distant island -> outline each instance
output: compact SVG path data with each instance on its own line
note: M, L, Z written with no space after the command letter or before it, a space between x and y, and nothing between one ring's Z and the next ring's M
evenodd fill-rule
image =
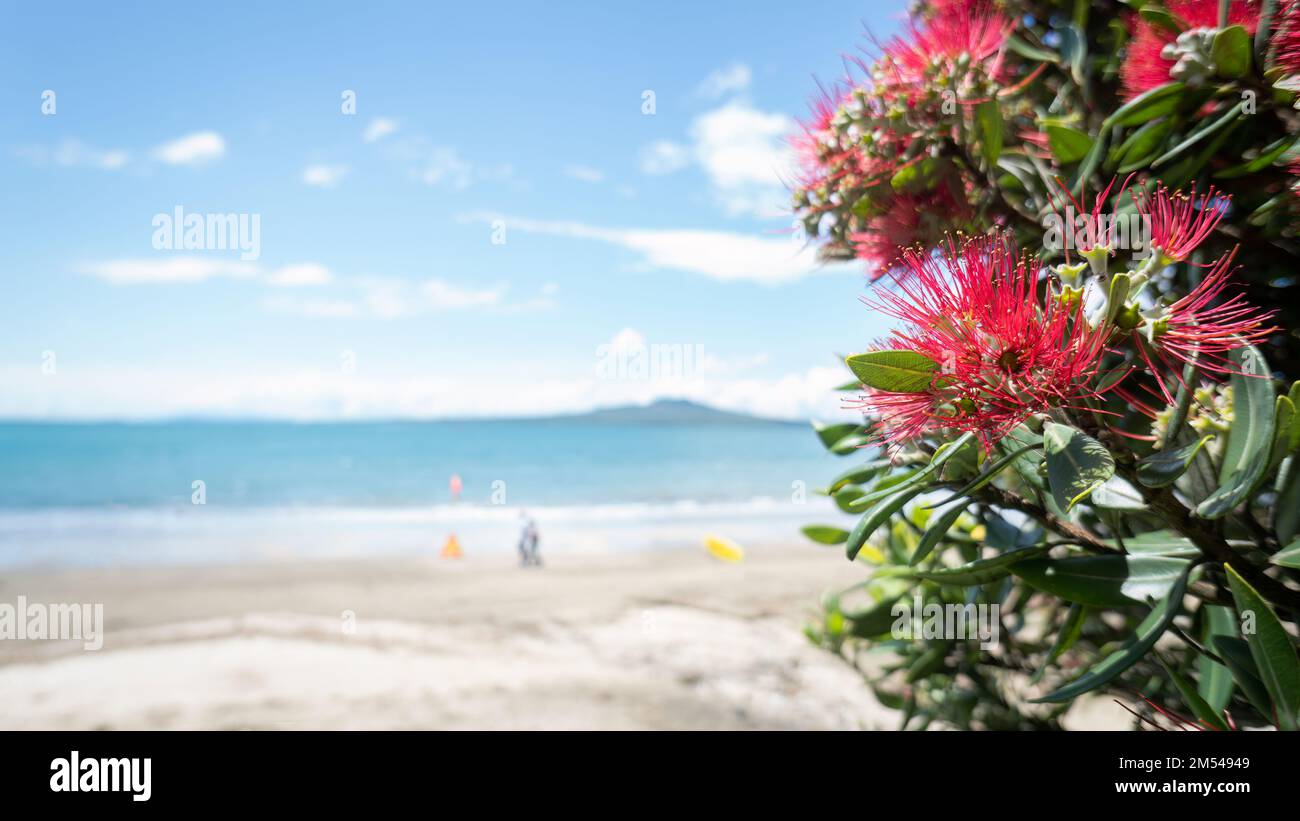
M773 419L719 409L704 404L682 399L660 399L645 405L631 405L603 408L581 413L535 418L531 421L574 421L600 423L702 424L727 424L796 425L805 423L788 420Z

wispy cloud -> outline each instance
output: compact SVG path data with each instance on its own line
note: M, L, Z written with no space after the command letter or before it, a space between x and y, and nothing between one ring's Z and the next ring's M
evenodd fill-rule
M157 258L120 259L82 264L78 269L82 273L115 285L125 285L169 283L196 283L219 277L249 278L256 276L258 270L256 266L234 260L191 256L161 256Z
M715 99L730 93L738 92L747 89L752 78L752 73L748 66L737 62L725 68L714 71L697 87L696 92L698 96Z
M587 166L579 165L568 165L564 170L565 175L573 179L594 184L603 182L606 178L605 174L598 169Z
M666 140L659 140L643 148L640 157L640 167L643 173L651 175L662 175L672 173L685 167L690 163L691 157L690 151L686 146Z
M333 281L333 276L329 269L322 265L315 263L297 263L279 268L269 273L266 278L266 284L275 287L313 287L327 285Z
M343 293L329 298L316 297L297 297L282 295L268 299L265 304L271 310L305 316L335 318L395 319L442 312L483 310L504 313L518 313L549 309L554 303L553 296L557 288L549 284L543 287L536 297L515 301L507 300L510 289L508 283L498 283L484 287L469 286L442 279L407 280L391 277L367 276L339 282Z
M226 145L222 135L212 131L204 131L186 135L158 146L153 150L152 155L157 161L174 165L200 165L220 159L225 153Z
M753 282L770 285L796 280L818 272L857 270L850 263L824 264L816 260L814 250L790 237L762 236L734 232L688 229L614 229L577 222L549 221L495 214L461 214L461 221L491 223L496 220L503 220L508 230L606 242L636 252L645 266L699 274L716 280L734 282Z
M304 169L302 180L305 184L317 187L334 187L349 173L349 167L345 165L310 165Z
M15 154L38 166L53 165L68 167L83 166L109 170L116 170L126 165L129 160L127 152L117 149L99 149L74 138L69 138L53 146L27 146L16 149Z
M383 117L379 117L371 120L366 127L362 135L362 139L368 143L376 142L398 131L399 125L395 120Z

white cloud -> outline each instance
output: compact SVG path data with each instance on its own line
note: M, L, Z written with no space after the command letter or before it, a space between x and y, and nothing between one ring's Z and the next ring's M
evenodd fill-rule
M714 99L729 93L742 91L749 87L752 76L749 66L738 63L712 72L701 84L696 91L699 96Z
M642 172L651 175L662 175L672 173L681 169L688 165L691 157L689 149L682 145L666 140L659 140L641 149L640 166Z
M509 285L501 282L488 287L469 287L435 278L413 281L389 277L368 276L342 282L343 295L330 298L279 296L265 301L266 307L275 311L306 316L337 318L364 317L382 319L392 319L415 316L436 312L483 309L513 312L550 307L549 295L545 294L538 300L514 304L506 302ZM280 269L293 282L269 283L274 284L314 285L328 283L328 271L312 263Z
M191 133L157 147L151 152L154 158L167 164L178 165L198 165L221 158L225 152L225 142L219 133L209 131Z
M474 178L473 166L461 157L453 147L439 147L432 150L415 171L416 178L428 185L444 185L456 190L462 190L470 186Z
M394 133L398 130L398 123L394 120L387 118L380 117L374 119L368 124L363 133L362 137L365 142L370 143L376 142Z
M432 376L423 372L414 374L378 373L366 366L346 374L334 362L316 367L265 365L255 369L224 370L197 365L173 369L154 366L80 369L75 379L51 379L35 367L0 367L0 416L12 418L160 418L197 415L299 419L429 418L475 416L496 417L520 414L521 408L507 397L527 395L527 415L578 412L601 406L647 403L659 398L686 398L732 410L777 418L800 419L815 416L849 422L861 416L845 410L832 388L845 380L843 368L821 367L774 376L737 379L703 378L680 382L597 379L589 363L573 368L584 375L513 376L506 382L480 377ZM339 306L317 302L317 308L325 313Z
M318 187L334 187L349 171L349 167L345 165L311 165L304 169L302 180L305 184Z
M580 181L594 184L603 182L606 178L604 172L591 167L579 165L569 165L564 170L565 175L569 177Z
M52 164L67 167L83 166L109 170L116 170L124 166L129 160L129 156L125 151L117 149L99 149L71 137L52 147L40 146L28 146L17 149L16 153L36 165L43 166Z
M793 177L793 153L786 139L796 124L784 114L762 112L744 103L734 102L696 117L690 129L695 160L710 179L716 198L729 215L780 216L788 213L788 192L784 183Z
M271 272L266 279L267 284L276 287L288 287L321 286L326 285L333 281L333 276L327 268L317 263L298 263L279 268Z
M495 220L504 220L507 229L610 243L637 252L645 265L700 274L720 281L746 281L772 285L795 280L822 271L859 270L850 263L827 264L816 261L814 249L789 237L761 236L733 232L689 229L612 229L576 222L546 221L492 214L461 215L460 220L490 223Z
M428 307L434 310L452 310L486 306L499 304L507 289L506 285L498 285L484 289L466 288L437 279L429 279L419 287Z
M161 256L156 258L136 259L122 259L90 263L80 266L79 270L83 273L116 285L155 283L195 283L218 277L233 277L244 278L256 276L256 266L232 260L186 256Z

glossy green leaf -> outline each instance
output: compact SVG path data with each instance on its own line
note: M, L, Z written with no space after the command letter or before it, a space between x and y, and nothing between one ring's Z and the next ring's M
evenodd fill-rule
M1229 565L1224 565L1238 613L1243 619L1253 612L1255 630L1245 637L1261 679L1270 696L1276 712L1276 724L1281 730L1295 731L1300 717L1300 658L1290 637L1267 602Z
M979 125L982 149L985 160L990 168L994 167L1000 155L1003 144L1003 122L1000 109L996 98L991 98L979 104L975 109L975 117Z
M1273 439L1275 417L1273 384L1263 357L1253 347L1231 351L1230 358L1239 371L1230 376L1233 395L1233 418L1222 460L1218 489L1196 507L1197 515L1210 519L1220 518L1247 499L1264 476Z
M1270 563L1289 568L1300 569L1300 539L1292 542L1286 547L1274 554L1269 559Z
M1108 159L1108 166L1118 168L1124 173L1149 164L1175 124L1173 118L1161 118L1147 123L1135 130L1120 145L1113 149Z
M853 501L852 506L859 509L892 494L892 492L914 486L921 487L934 477L951 457L963 449L974 445L975 438L973 433L966 433L951 442L944 443L935 452L927 465L909 476L905 481L866 494Z
M846 555L851 560L855 559L871 534L914 497L924 489L908 487L880 500L865 513L851 532L846 542Z
M1189 444L1180 447L1163 449L1138 461L1137 466L1138 481L1143 485L1154 488L1167 486L1174 483L1189 468L1196 456L1207 442L1214 438L1214 434L1208 434Z
M1185 558L1193 558L1201 554L1191 541L1173 531L1161 530L1141 534L1123 539L1122 547L1128 554L1138 556L1169 556ZM1111 539L1105 542L1112 547L1121 548L1121 540Z
M829 449L846 437L861 432L863 425L852 423L824 424L813 420L812 427L823 446Z
M855 375L867 386L880 390L902 393L923 392L930 387L935 373L939 368L939 363L917 352L904 350L881 350L846 357L846 362Z
M963 586L981 585L1003 578L1009 574L1009 568L1020 562L1032 559L1044 553L1050 548L1044 544L1015 549L986 559L980 559L957 567L912 571L911 576L944 584Z
M1293 423L1296 419L1296 407L1291 398L1285 395L1278 395L1275 401L1274 426L1274 437L1270 452L1269 464L1266 472L1271 473L1291 451L1290 442Z
M1233 689L1233 677L1230 670L1207 655L1200 654L1197 661L1198 673L1198 693L1212 708L1221 713L1230 701ZM1201 610L1203 618L1202 631L1202 645L1212 649L1217 636L1235 636L1235 617L1231 608L1215 605L1203 605Z
M967 496L978 491L987 485L1004 469L1025 453L1040 446L1039 442L1032 442L1005 454L992 463L973 480L949 497L940 502L928 506L931 507L940 507L961 497Z
M945 507L938 512L927 528L921 540L909 561L909 565L915 566L927 557L942 540L953 526L969 504L968 500L961 498Z
M1107 117L1102 127L1125 126L1137 125L1168 114L1177 109L1187 88L1180 82L1171 82L1148 91L1122 105Z
M1167 595L1189 565L1186 559L1161 556L1101 555L1097 556L1076 556L1059 559L1038 559L1019 563L1010 571L1035 588L1069 601L1096 607L1120 607L1146 603L1149 598L1160 599Z
M1239 79L1249 73L1251 66L1251 38L1241 25L1232 25L1218 31L1213 40L1211 48L1211 57L1218 75L1230 79Z
M809 539L820 544L829 545L840 544L848 540L849 535L847 531L827 525L809 525L801 528L801 532Z
M891 467L891 462L886 459L873 460L845 471L833 480L828 489L832 494L851 484L863 484L875 478Z
M1068 126L1056 124L1048 124L1045 128L1051 150L1054 156L1060 164L1072 164L1084 158L1093 147L1094 141L1087 133Z
M1228 731L1229 727L1223 717L1209 705L1178 671L1157 655L1158 660L1182 697L1184 702L1195 717L1205 724L1219 730Z
M1234 681L1248 701L1253 705L1260 714L1271 719L1273 712L1270 696L1260 677L1259 672L1254 662L1248 643L1235 635L1219 635L1214 638L1212 648L1224 661L1232 675Z
M1113 475L1115 464L1112 456L1099 442L1073 427L1047 422L1044 428L1044 443L1046 455L1049 483L1054 499L1061 510L1067 511L1077 502L1088 495Z
M1034 701L1041 703L1058 703L1066 701L1105 685L1121 674L1146 655L1180 612L1191 569L1190 564L1170 590L1168 596L1155 605L1133 634L1118 648L1079 677L1055 691Z

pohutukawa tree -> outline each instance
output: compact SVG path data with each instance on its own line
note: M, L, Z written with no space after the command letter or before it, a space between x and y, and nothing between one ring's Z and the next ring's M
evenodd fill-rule
M1056 727L1079 695L1110 692L1144 725L1227 729L1265 725L1294 730L1300 720L1300 662L1295 647L1300 595L1300 386L1278 378L1297 375L1296 232L1300 219L1300 2L1137 1L1130 3L931 2L919 6L905 34L851 61L849 74L822 92L798 142L803 168L794 207L826 258L861 258L872 280L865 304L892 321L893 331L849 359L844 405L863 411L862 422L817 426L821 441L835 454L861 457L826 489L852 523L805 527L807 535L872 568L864 583L829 597L809 636L862 668L881 700L902 710L902 726ZM988 610L998 621L997 641L960 629L960 616Z

